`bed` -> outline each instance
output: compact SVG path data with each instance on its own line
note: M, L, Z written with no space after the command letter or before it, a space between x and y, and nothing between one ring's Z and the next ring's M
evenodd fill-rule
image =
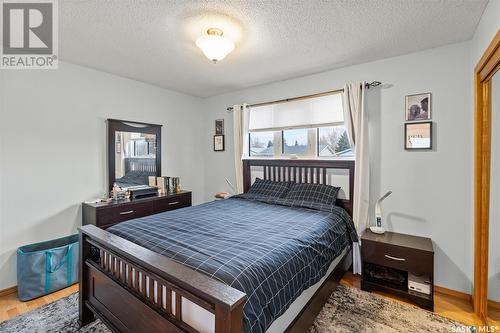
M258 173L264 179L302 183L329 183L328 170L347 170L347 198L337 200L337 206L326 209L305 207L273 198L263 198L246 194L225 200L123 222L105 231L88 225L80 229L80 319L82 326L99 316L113 331L126 332L164 331L169 332L263 332L304 331L326 300L332 288L332 277L339 278L350 265L350 244L357 237L349 215L352 210L352 190L354 171L354 161L246 160L244 164L245 193Z
M149 176L157 176L156 167L156 159L154 158L132 157L128 157L123 159L124 167L124 176L116 179L115 182L117 185L123 188L135 186L140 185L145 185L149 184Z

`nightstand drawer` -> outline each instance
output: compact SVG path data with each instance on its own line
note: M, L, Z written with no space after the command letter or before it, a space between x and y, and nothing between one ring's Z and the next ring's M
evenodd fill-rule
M153 212L154 214L167 211L174 210L180 208L187 207L191 206L191 193L187 194L181 194L173 197L167 198L153 202Z
M424 274L432 274L433 270L433 255L432 253L409 248L374 242L364 241L362 248L362 258L364 262L368 262L401 270Z

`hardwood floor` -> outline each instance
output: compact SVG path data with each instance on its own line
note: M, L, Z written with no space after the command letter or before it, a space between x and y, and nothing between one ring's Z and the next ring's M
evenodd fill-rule
M488 311L488 316L487 321L488 319L488 324L492 326L496 326L500 327L500 309L495 309L489 308Z
M52 302L58 299L69 295L73 293L78 291L78 283L67 288L58 291L53 293L30 301L22 302L17 298L17 293L13 293L6 295L0 297L0 322L10 319L16 316L29 311L37 308L41 306Z
M10 319L16 316L41 306L78 291L78 283L72 286L49 295L44 296L34 300L22 302L17 299L17 294L14 293L0 297L0 322ZM435 313L464 323L468 325L483 325L480 319L473 312L471 303L461 298L447 295L440 293L435 293ZM341 280L341 284L360 289L360 277L347 272ZM377 292L377 294L391 298L401 302L408 303L408 301L389 295ZM500 312L491 313L491 317L496 319L500 318ZM492 319L490 325L498 325L500 324Z

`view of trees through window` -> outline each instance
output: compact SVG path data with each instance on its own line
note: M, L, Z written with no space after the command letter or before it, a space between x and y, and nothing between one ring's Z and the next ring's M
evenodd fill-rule
M274 132L251 132L250 135L250 156L274 156Z
M323 157L338 156L349 157L354 156L352 148L350 144L347 131L344 126L335 126L331 127L323 127L318 129L319 142L318 149L318 156Z
M354 153L349 141L346 128L342 125L325 127L309 129L311 128L302 128L279 131L259 132L251 132L249 136L249 156L256 156L269 157L283 155L288 155L330 157L353 157ZM310 142L316 142L317 146L310 147Z

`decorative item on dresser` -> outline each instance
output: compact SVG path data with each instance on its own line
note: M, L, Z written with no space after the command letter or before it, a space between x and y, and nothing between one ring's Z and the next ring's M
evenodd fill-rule
M104 229L108 228L117 223L132 219L155 214L180 208L191 206L192 202L192 193L188 191L182 191L177 193L162 194L158 196L141 199L132 200L128 199L116 202L116 201L93 203L83 203L82 224L84 225L91 224Z
M433 282L434 270L434 252L431 238L427 238L391 232L386 232L382 234L376 234L367 229L361 238L362 268L362 274L361 289L365 291L381 291L397 295L407 299L428 310L433 311L434 307L434 286Z

